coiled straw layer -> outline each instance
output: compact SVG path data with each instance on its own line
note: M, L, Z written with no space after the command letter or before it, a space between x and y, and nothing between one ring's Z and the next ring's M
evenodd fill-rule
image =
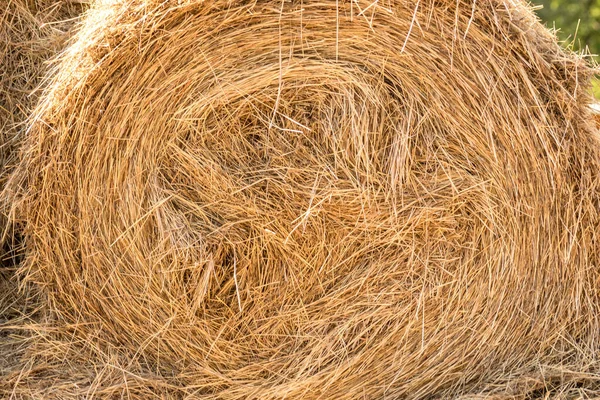
M98 395L139 394L152 385L172 396L233 399L356 398L425 398L483 394L542 396L553 391L589 393L598 388L599 310L598 228L600 159L586 93L591 70L580 58L564 52L524 5L514 1L419 0L415 1L134 1L99 1L90 12L76 42L67 50L33 121L20 168L11 181L12 189L23 188L15 208L25 224L27 252L23 274L42 288L63 343L90 351L86 363L97 363L95 381L86 391ZM105 385L108 353L119 360L123 381ZM77 388L70 385L68 395L78 396Z

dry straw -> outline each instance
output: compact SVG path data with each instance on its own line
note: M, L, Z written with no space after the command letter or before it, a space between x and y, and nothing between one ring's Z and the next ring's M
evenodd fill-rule
M29 1L25 0L0 0L0 191L4 187L11 171L17 162L15 149L22 137L25 126L24 121L28 116L36 102L40 91L36 89L40 83L47 67L46 61L57 53L68 37L68 30L73 22L72 17L81 12L82 7L80 2L48 0ZM0 266L8 267L12 264L13 251L18 244L7 230L6 208L2 202L0 208ZM0 286L7 272L0 267Z
M63 46L69 35L69 29L73 24L73 18L82 11L82 1L72 1L40 0L36 1L18 0L1 0L0 5L0 170L0 188L4 186L8 175L5 170L10 170L15 162L13 149L19 139L19 134L23 127L23 122L29 114L37 99L39 93L36 89L45 73L48 59L56 54Z
M580 57L564 52L523 3L505 0L317 1L127 1L98 1L88 15L76 41L68 48L32 120L21 163L7 187L26 238L25 262L21 270L24 281L37 284L47 302L44 323L30 324L26 354L0 380L0 394L42 398L166 398L257 399L538 398L600 395L599 150L587 95L591 70Z
M65 45L76 17L83 9L82 1L35 0L0 0L0 191L4 186L17 161L17 148L25 133L26 126L25 121L35 105L41 91L39 88L48 67L48 60L55 55ZM0 376L15 360L15 352L19 351L17 331L7 329L8 326L23 322L23 316L35 309L36 301L30 286L26 287L18 294L19 280L13 275L23 250L17 229L8 224L7 212L11 209L2 201L0 205Z

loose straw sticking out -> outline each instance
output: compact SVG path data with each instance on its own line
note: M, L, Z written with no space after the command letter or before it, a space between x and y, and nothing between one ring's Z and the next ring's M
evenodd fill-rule
M600 310L598 252L600 156L585 95L592 70L578 57L564 52L524 5L515 1L319 1L105 1L96 2L35 112L20 167L11 179L11 190L22 188L15 209L25 228L27 250L23 273L48 299L48 325L31 327L30 363L0 379L0 392L35 397L187 397L239 399L527 397L577 393L591 394L599 388L598 335Z

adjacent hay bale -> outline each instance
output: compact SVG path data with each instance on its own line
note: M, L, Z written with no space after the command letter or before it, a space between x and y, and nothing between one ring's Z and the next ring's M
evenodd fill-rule
M3 189L17 161L17 149L26 128L25 122L37 101L40 85L48 67L47 61L57 53L65 44L69 37L69 33L77 15L82 12L83 6L82 2L76 1L40 0L35 1L19 0L0 0L0 191ZM24 322L26 315L30 315L39 305L33 291L28 287L18 292L19 280L14 276L22 251L20 236L17 228L8 225L9 218L6 214L10 208L10 204L4 203L6 196L0 196L0 377L18 364L19 355L23 348L22 332L14 327ZM8 398L10 394L3 395L0 389L0 398Z
M598 251L600 159L586 94L591 70L580 58L564 52L523 3L512 1L289 1L127 1L99 1L88 14L77 41L66 52L48 90L38 107L12 188L25 187L16 208L25 225L27 252L23 275L43 288L65 342L96 353L86 361L98 374L91 391L117 387L103 381L105 355L114 350L146 373L123 372L147 381L162 379L172 396L233 399L318 398L424 398L482 394L544 396L550 391L589 393L598 388L599 317L600 313ZM130 394L126 379L120 394Z
M73 18L82 11L82 1L67 1L45 0L32 1L22 0L3 0L0 4L0 82L0 188L4 187L9 171L15 163L15 154L13 150L24 121L37 101L37 96L39 92L35 90L39 85L47 67L46 62L60 50L69 36L69 30L73 23Z
M39 87L48 67L47 62L65 45L76 16L82 12L83 0L58 1L54 0L0 0L0 188L1 192L17 162L17 153L16 149L25 129L25 122L37 102ZM20 244L14 233L6 230L8 218L6 214L11 205L5 204L5 195L0 200L0 281L3 277L2 266L12 266L15 250Z

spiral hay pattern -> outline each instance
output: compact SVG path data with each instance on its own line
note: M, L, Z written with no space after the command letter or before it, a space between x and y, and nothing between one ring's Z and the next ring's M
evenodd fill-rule
M167 385L172 396L233 399L370 398L443 397L482 393L532 396L560 386L597 388L600 315L598 147L586 102L590 69L580 58L564 52L521 2L511 1L418 0L414 1L134 1L100 1L89 13L77 40L64 54L55 77L37 109L13 188L22 188L16 211L24 221L27 250L23 275L42 287L57 327L68 327L68 341L97 349L118 348L120 355Z

